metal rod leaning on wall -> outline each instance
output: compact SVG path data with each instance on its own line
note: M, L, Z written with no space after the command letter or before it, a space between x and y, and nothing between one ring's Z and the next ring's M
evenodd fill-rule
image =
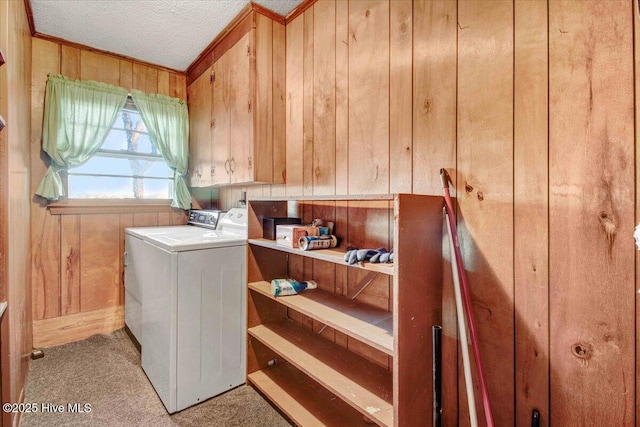
M465 385L469 410L470 427L478 427L474 392L468 343L467 338L467 330L460 286L459 273L457 259L455 254L453 237L451 227L449 220L449 216L445 208L445 218L447 223L452 271L454 289L456 305L457 318L463 361L463 370L465 378Z
M451 196L449 190L449 184L450 178L446 170L442 167L440 174L444 193L445 205L447 212L447 223L449 227L449 234L453 242L452 246L455 253L456 262L460 281L460 286L466 320L469 329L476 367L481 390L486 421L488 427L494 427L494 424L487 384L478 342L477 334L474 320L469 287L465 269L463 264L455 220L455 216Z
M442 330L442 326L438 325L432 326L433 350L433 427L442 427L442 348L441 344Z

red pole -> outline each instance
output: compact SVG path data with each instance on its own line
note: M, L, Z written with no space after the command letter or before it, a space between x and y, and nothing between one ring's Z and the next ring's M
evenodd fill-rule
M481 357L473 314L470 293L465 269L463 263L458 236L453 206L449 188L450 177L445 169L441 169L440 172L448 218L453 237L455 253L458 266L463 304L471 341L483 401L483 406L488 427L494 427L493 417L492 413L487 385Z

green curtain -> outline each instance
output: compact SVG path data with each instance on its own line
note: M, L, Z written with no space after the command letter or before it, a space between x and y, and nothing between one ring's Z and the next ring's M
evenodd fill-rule
M125 104L128 94L126 89L94 81L72 81L61 75L49 75L46 87L43 130L42 137L43 149L51 157L51 163L35 193L49 200L58 200L65 192L59 172L86 163L100 148L117 118L118 114Z
M186 103L178 99L158 94L146 94L137 90L132 90L131 95L149 132L150 136L164 159L174 173L174 196L171 206L189 210L191 203L191 196L185 181L188 168L188 156L189 148L188 144L189 132L188 112Z

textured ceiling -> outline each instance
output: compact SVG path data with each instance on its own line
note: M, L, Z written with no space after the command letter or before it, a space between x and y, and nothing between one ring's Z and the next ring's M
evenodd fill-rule
M30 0L36 33L47 35L174 69L184 71L249 2L249 0ZM285 17L303 0L255 0L253 1Z

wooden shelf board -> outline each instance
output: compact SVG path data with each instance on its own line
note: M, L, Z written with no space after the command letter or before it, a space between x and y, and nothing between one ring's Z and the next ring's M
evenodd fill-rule
M253 197L248 200L250 201L266 202L287 201L301 202L310 201L359 201L382 200L394 200L397 194L373 194L369 195L336 195L314 196L300 196L262 197Z
M393 339L393 313L374 308L319 289L305 291L304 293L276 298L272 295L270 283L265 281L249 283L249 289L259 293L350 336L371 346L391 356L394 356Z
M350 267L364 269L364 270L377 272L391 276L394 275L394 264L378 264L366 262L349 265L344 260L345 251L342 249L328 249L304 251L297 248L290 248L285 246L279 245L274 241L268 239L260 238L258 239L248 239L249 244L259 246L306 257L343 265Z
M256 326L248 329L249 335L273 350L288 362L357 410L382 426L393 426L392 377L390 372L374 364L298 325L291 321L286 321Z
M279 363L274 366L261 371L257 371L248 375L249 382L268 398L297 425L306 426L366 426L363 416L327 390L320 386L296 369L286 363Z

